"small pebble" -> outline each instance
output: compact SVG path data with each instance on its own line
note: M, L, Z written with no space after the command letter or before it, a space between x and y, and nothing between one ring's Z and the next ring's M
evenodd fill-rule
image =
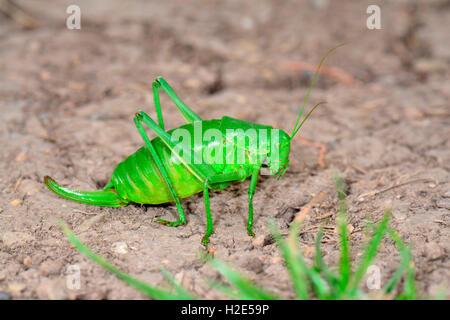
M347 226L347 230L350 235L354 230L355 228L354 229L353 225L349 224Z
M23 151L21 152L15 157L15 161L20 162L24 162L28 160L27 151Z
M446 192L443 196L445 198L450 198L450 191ZM1 213L1 208L0 211Z
M11 202L10 204L15 207L21 205L22 201L20 199L16 199L12 201Z
M112 244L112 247L113 251L119 254L124 254L128 253L128 246L126 242L116 242Z
M50 73L47 71L41 71L40 76L41 80L46 81L50 79L51 77Z
M315 248L311 246L305 246L307 247L303 248L303 252L304 256L308 258L312 258L315 251Z
M199 80L192 78L190 79L189 79L184 82L184 86L190 89L197 89L201 86L201 82Z
M30 256L26 256L23 261L23 265L28 268L29 267L31 266L32 260Z
M256 238L252 240L252 245L255 247L263 247L271 244L275 241L274 240L271 234L268 234L264 235L260 235L256 236Z
M264 235L260 235L258 236L254 239L253 239L252 243L254 247L262 247L264 244L265 237Z
M214 256L216 249L215 247L211 247L210 249L209 247L208 254L210 257L214 257Z
M271 264L278 264L282 262L282 258L278 256L271 258L270 261Z

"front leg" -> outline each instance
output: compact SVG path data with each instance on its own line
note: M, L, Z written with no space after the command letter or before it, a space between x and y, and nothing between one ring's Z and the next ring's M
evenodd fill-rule
M248 235L254 237L255 235L256 234L252 231L253 221L253 196L255 193L255 191L260 170L261 166L257 166L253 168L248 194L249 198L249 214L247 228Z
M218 174L211 176L204 181L204 190L203 192L205 207L207 226L206 233L202 239L202 243L206 248L210 240L209 238L213 232L214 228L213 227L213 222L210 208L209 189L210 185L220 183L233 181L240 180L245 177L245 172L241 171L237 171L235 172L230 172L226 173Z

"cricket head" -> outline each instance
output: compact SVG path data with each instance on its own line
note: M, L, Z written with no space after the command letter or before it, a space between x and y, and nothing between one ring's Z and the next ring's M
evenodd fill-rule
M268 168L271 175L278 175L278 179L285 174L288 168L289 164L290 144L291 138L287 133L282 130L277 129L278 133L275 140L271 142L271 146L268 154L263 163L263 167Z

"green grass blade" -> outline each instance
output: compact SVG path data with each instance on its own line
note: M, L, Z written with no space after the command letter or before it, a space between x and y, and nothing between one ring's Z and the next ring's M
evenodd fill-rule
M298 299L305 300L309 299L308 287L305 266L301 263L302 257L300 256L296 259L296 252L289 246L285 240L283 240L278 230L272 222L269 227L270 227L273 236L283 256L286 266L288 270L293 283L294 288Z
M175 290L179 296L190 296L190 295L181 285L177 283L173 277L166 269L162 268L161 267L161 272L162 274L165 278L172 286Z
M245 293L240 291L234 290L228 286L227 286L216 281L214 281L210 279L205 279L205 281L211 288L215 289L220 292L233 299L240 300L253 300L253 297L248 295Z
M349 281L350 277L351 267L350 258L349 243L347 233L347 227L346 220L344 216L345 214L343 211L343 205L341 205L340 214L339 212L340 217L337 219L339 220L338 225L339 232L340 238L341 251L340 264L340 282L339 286L342 291L345 291Z
M268 293L254 285L250 280L243 276L238 272L234 270L221 261L216 259L210 259L208 262L211 266L223 275L229 282L235 286L239 293L238 294L244 298L242 299L263 300L275 300L276 298L273 294Z
M349 282L351 271L351 262L349 247L349 243L347 233L347 226L346 217L347 213L346 194L344 188L343 180L336 174L334 178L336 188L338 193L339 205L338 218L337 225L339 232L341 249L340 268L340 280L339 287L342 292L345 291Z
M392 229L388 228L387 231L391 238L395 243L400 253L401 257L401 262L399 267L389 281L385 286L383 290L385 294L389 294L398 284L403 274L408 268L410 261L410 247L407 249L401 239Z
M81 242L68 227L65 223L61 223L61 226L64 232L69 239L72 244L82 253L92 260L124 281L128 284L134 287L145 294L151 298L156 299L167 300L184 299L182 300L194 299L191 295L187 294L180 295L161 289L150 286L144 282L137 279L121 271L103 258L95 254L82 243Z
M401 254L402 258L402 264L395 274L394 273L393 279L396 278L399 272L401 276L405 268L406 270L406 277L403 292L396 298L403 300L413 300L417 298L416 290L415 285L415 277L414 266L411 253L411 242L407 249L399 236L393 230L389 229L388 232L389 234L396 244ZM391 288L387 286L388 290ZM402 268L401 273L400 272ZM390 283L387 284L390 285Z
M315 246L315 264L318 271L323 273L327 280L329 286L331 290L330 297L335 298L338 291L338 286L339 280L338 276L331 271L326 264L323 259L321 249L321 242L323 235L323 225L317 235Z
M411 300L415 300L417 297L415 285L415 276L414 265L412 260L411 258L408 265L407 274L407 275L404 287L404 299Z
M387 229L390 216L390 212L388 210L384 216L382 220L376 229L371 239L366 247L364 251L362 260L355 273L351 280L351 284L349 288L349 292L353 293L357 292L358 286L361 280L365 274L370 264L373 260L377 253L378 247L382 240L383 236Z
M329 287L324 279L320 275L320 273L316 271L314 267L309 267L306 263L301 249L298 245L298 235L300 227L300 223L294 223L290 229L289 236L287 240L280 240L283 244L283 249L285 252L284 257L288 256L293 264L299 265L294 268L301 270L300 271L301 273L306 275L307 279L311 284L313 288L315 293L319 299L330 299Z
M313 268L307 268L307 275L314 289L314 291L317 296L320 300L327 300L332 298L332 296L330 292L330 287L317 271Z

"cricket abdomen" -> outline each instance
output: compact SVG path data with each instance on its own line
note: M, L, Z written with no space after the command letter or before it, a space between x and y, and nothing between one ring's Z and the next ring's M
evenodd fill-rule
M170 191L164 179L150 153L147 147L143 146L119 164L114 171L111 178L111 183L120 197L136 203L151 204L159 204L173 201ZM156 148L162 162L173 184L176 191L180 198L185 198L202 191L203 187L202 183L194 176L181 164L174 163L167 148Z
M113 173L108 187L114 187L118 195L122 198L136 203L153 204L159 204L173 201L170 191L148 148L143 146L119 164L116 168ZM193 175L191 171L175 157L158 136L151 141L179 197L184 198L203 191L203 182ZM220 124L219 120L203 121L207 122L209 127L215 127L219 128ZM194 130L192 124L187 124L180 127L188 131L193 136ZM168 131L169 135L173 130Z

